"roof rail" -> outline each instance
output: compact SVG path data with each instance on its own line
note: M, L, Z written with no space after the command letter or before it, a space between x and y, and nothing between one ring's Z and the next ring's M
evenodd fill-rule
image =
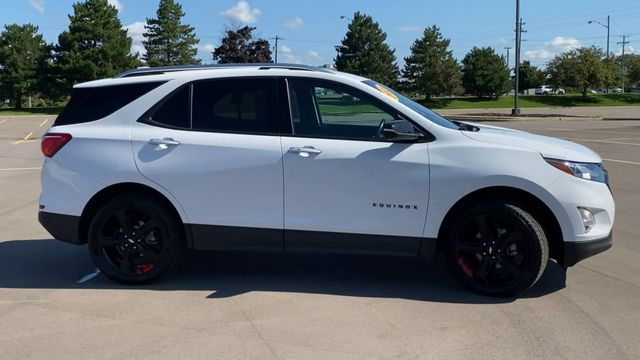
M155 75L172 72L196 70L205 70L224 69L248 67L256 67L260 70L275 69L304 70L302 71L316 71L330 73L330 71L324 68L306 65L282 63L243 63L241 64L218 64L196 65L183 65L171 66L149 67L142 67L126 71L116 76L116 78L132 77L136 76Z

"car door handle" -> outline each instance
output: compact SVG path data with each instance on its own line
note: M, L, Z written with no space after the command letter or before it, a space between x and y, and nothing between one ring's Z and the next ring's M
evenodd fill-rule
M161 145L170 146L168 145L175 146L180 145L180 142L175 140L171 138L163 138L161 139L157 138L155 139L151 139L150 138L149 143L153 145Z
M305 147L290 147L288 151L288 152L298 154L318 154L322 153L322 150L313 147L307 146L303 146Z

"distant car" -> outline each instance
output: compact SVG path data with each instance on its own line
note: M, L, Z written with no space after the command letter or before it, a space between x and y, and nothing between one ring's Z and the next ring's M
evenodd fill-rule
M547 85L543 85L535 89L535 95L552 95L556 94L559 95L563 95L565 94L565 90L560 88L556 89L555 89L551 86Z
M596 91L599 93L623 93L623 89L619 87L614 87L610 88L602 87L604 88L600 88Z

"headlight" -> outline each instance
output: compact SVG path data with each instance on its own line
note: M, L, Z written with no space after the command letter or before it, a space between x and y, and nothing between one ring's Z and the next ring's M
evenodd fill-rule
M571 175L584 179L608 184L608 173L600 163L585 163L575 162L553 159L545 158L547 163L560 170Z

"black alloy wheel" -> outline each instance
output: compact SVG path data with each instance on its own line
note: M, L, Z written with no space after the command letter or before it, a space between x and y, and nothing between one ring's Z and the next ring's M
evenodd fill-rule
M146 283L156 279L168 271L174 266L183 243L183 236L177 220L165 206L152 197L129 194L118 196L99 209L94 217L89 230L89 247L92 258L100 270L107 276L119 282L133 284Z
M545 234L541 226L530 213L515 205L494 202L472 207L463 213L454 224L449 236L449 261L457 275L473 290L485 294L497 296L514 296L531 287L543 273L548 260L548 246Z

